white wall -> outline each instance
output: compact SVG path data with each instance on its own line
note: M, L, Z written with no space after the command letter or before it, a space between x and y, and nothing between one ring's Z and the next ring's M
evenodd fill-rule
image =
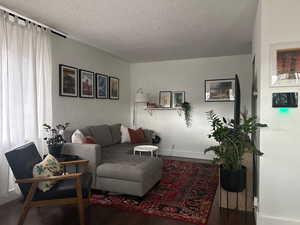
M163 154L188 157L205 158L211 158L211 155L203 155L203 150L210 145L215 144L207 138L210 129L205 112L212 109L217 113L228 118L233 118L233 103L204 103L204 83L205 79L233 78L235 74L239 74L241 85L241 106L245 106L250 110L251 102L251 55L240 55L234 56L180 60L132 64L130 68L131 80L132 102L138 88L143 88L144 92L147 93L158 102L159 91L163 90L178 91L186 91L186 101L190 102L193 108L192 117L192 128L187 128L185 124L184 116L179 117L176 111L154 111L151 117L147 111L143 110L144 105L139 103L136 115L137 119L137 125L143 127L152 129L157 132L162 137L161 150ZM172 150L172 145L176 146Z
M300 154L299 148L300 144L299 133L300 135L300 108L291 109L289 114L281 115L277 109L272 108L272 92L300 92L300 87L270 88L270 44L286 42L300 42L300 30L296 28L299 26L300 16L299 12L300 8L300 0L269 0L265 1L261 1L258 16L261 20L256 28L255 47L255 53L259 56L257 62L257 68L260 87L259 90L259 115L261 122L269 124L269 128L261 129L260 136L260 148L265 154L260 161L260 203L258 221L258 225L293 225L300 224L300 183L299 179L300 173L300 168L299 164Z
M52 37L53 61L53 123L70 122L73 128L82 127L89 125L97 125L107 123L113 123L122 122L127 124L129 123L130 109L130 93L129 70L129 63L126 62L97 49L70 39L65 39L55 36ZM115 76L120 78L120 100L107 100L64 97L59 96L59 64L66 64L80 69L84 69L96 72Z

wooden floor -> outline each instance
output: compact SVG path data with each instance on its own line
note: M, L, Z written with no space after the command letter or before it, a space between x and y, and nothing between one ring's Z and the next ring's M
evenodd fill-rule
M189 223L182 222L163 218L154 216L148 216L140 213L136 213L108 208L96 205L91 205L86 210L86 225L188 225ZM77 206L65 206L63 207L46 207L35 209L31 209L28 215L24 225L79 225ZM238 212L233 210L220 209L218 206L219 197L217 192L216 196L209 219L208 225L255 225L253 214L249 213ZM16 225L22 208L22 203L19 199L1 206L0 207L0 224L7 225Z

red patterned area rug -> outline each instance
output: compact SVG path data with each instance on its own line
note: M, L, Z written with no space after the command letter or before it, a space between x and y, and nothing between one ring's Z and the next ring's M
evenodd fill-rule
M160 182L142 198L125 195L112 196L106 195L92 195L92 203L94 204L143 213L149 215L158 216L201 225L207 224L211 208L212 207L218 184L218 170L217 166L210 164L173 160L164 160L163 172L163 176Z

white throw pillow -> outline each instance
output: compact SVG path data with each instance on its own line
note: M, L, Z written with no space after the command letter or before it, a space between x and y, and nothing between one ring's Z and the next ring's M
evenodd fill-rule
M82 144L85 143L85 137L81 131L77 129L72 135L71 139L72 141L72 143Z
M130 140L129 131L128 133L128 128L126 126L122 125L121 126L120 130L121 132L121 143L128 143L132 142Z

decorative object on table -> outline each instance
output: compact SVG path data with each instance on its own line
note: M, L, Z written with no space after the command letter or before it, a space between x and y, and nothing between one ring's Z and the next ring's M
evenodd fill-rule
M133 116L133 120L132 124L134 129L136 126L136 105L139 103L147 103L147 98L146 93L145 95L142 88L139 88L136 92L134 103Z
M73 97L77 97L78 95L78 69L73 67L61 64L59 66L59 95L62 96Z
M172 94L172 104L173 108L180 108L185 101L185 91L173 91Z
M171 108L172 104L171 105L172 101L172 92L170 91L160 91L159 94L159 103L160 107L165 108Z
M63 174L63 172L62 168L56 158L50 154L48 154L43 160L43 161L34 165L33 170L33 177L35 178L42 177L59 176ZM41 182L38 184L38 188L42 191L44 192L48 191L54 186L57 181L44 181L46 182Z
M69 128L69 123L64 123L66 124L59 124L53 127L47 124L43 124L43 126L47 134L47 137L44 138L48 146L49 153L55 157L55 158L59 158L60 155L63 147L63 145L65 142L63 135L64 131L68 126Z
M215 79L213 80L205 80L205 101L208 102L230 102L235 100L235 79Z
M243 191L246 185L246 168L242 164L244 155L247 151L255 154L259 156L263 155L263 153L259 151L251 140L249 136L257 131L258 128L262 127L266 127L268 125L257 123L256 120L256 116L248 117L246 109L245 112L241 114L242 124L238 125L235 125L234 120L227 121L225 118L221 119L212 111L207 112L208 118L212 128L212 132L208 136L209 138L213 138L220 144L216 146L212 146L204 150L205 154L210 151L214 152L216 156L214 159L214 163L220 163L221 185L225 190L232 192L239 192Z
M72 174L67 174L51 177L33 177L33 166L42 161L42 159L34 143L29 143L9 152L5 153L6 158L18 185L25 200L22 211L18 221L18 225L23 225L30 208L39 208L43 206L63 205L78 204L80 225L85 225L85 220L84 214L85 212L85 206L84 202L88 202L91 190L92 178L92 174L87 172ZM46 192L39 191L37 190L39 182L52 181L57 180L55 187ZM87 167L89 160L77 160L79 161L61 162L60 166L71 165L81 165Z
M80 76L80 80L79 84L80 90L80 97L83 98L95 98L95 87L94 83L95 81L94 77L94 73L90 71L84 70L80 70L79 72Z
M109 98L113 100L118 100L119 98L119 78L114 77L110 76L109 79Z
M136 130L128 128L128 132L130 137L130 143L132 144L136 144L145 143L146 138L144 132L142 128L136 129Z
M167 218L172 220L176 220L193 224L203 225L207 224L211 209L214 201L219 179L218 174L218 167L215 165L195 162L174 160L164 160L163 161L163 173L161 181L142 197L138 198L130 195L124 195L112 196L108 194L93 195L90 203L133 212L138 212L149 215Z
M153 157L155 152L155 156L158 157L158 150L159 150L158 146L150 145L137 145L139 146L135 146L134 149L133 155L134 154L135 156L136 152L139 152L140 156L142 156L142 152L147 152L149 153L150 151L151 157Z
M192 108L190 103L188 102L184 102L181 106L181 107L184 112L185 119L186 125L187 127L191 127L192 124L191 113Z
M298 106L298 93L296 92L289 92L287 93L272 93L272 107L275 108L279 108L277 107L284 108L297 108Z
M96 98L101 99L107 99L108 97L108 76L103 74L100 74L96 73Z
M271 46L271 50L270 63L271 61L270 75L271 87L283 87L300 86L300 42L293 42L291 43L286 43L274 44Z

